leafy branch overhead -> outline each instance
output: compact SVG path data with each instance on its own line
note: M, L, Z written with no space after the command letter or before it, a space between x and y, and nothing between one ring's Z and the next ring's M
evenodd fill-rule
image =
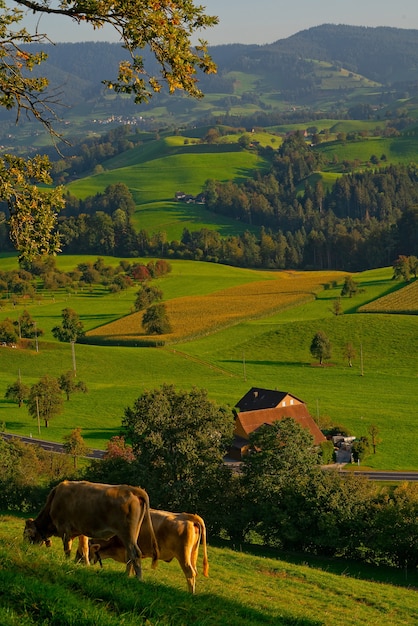
M46 79L28 79L26 72L46 59L43 53L33 54L20 44L36 41L40 43L49 41L47 34L30 34L24 29L14 33L9 27L21 20L25 8L40 16L44 14L67 17L78 23L89 23L95 30L109 25L117 32L124 48L129 52L130 60L120 63L117 79L103 81L107 86L120 93L133 94L137 103L146 101L156 92L160 91L164 83L168 85L169 91L182 90L197 98L203 95L197 85L197 72L211 73L216 72L216 67L207 51L207 43L200 38L194 48L191 43L192 36L198 31L216 25L218 21L217 17L205 15L205 7L197 5L191 0L99 0L61 0L57 3L52 0L33 1L29 0L13 0L14 9L10 9L0 0L2 15L0 19L0 54L3 60L0 69L0 89L3 93L1 105L9 107L28 108L37 116L37 107L32 94L43 92L47 85ZM150 50L158 65L159 72L149 73L142 56L137 53L142 50Z

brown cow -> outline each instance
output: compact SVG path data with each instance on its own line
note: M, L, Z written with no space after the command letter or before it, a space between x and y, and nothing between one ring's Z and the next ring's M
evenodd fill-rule
M185 513L174 513L151 509L150 514L159 549L159 558L169 563L173 558L177 559L186 577L188 588L191 593L195 593L195 585L197 573L196 566L200 541L202 541L203 549L203 573L207 578L209 568L208 564L206 540L206 528L203 519L197 515ZM105 558L112 558L117 561L126 562L126 550L118 536L106 541L97 541L93 538L90 542L90 557L95 564ZM149 521L145 519L139 534L138 541L143 557L148 557L152 555L151 528Z
M44 507L36 518L26 520L24 532L24 537L32 543L50 545L50 536L58 536L62 538L65 555L70 556L73 539L78 536L82 536L80 543L81 554L85 562L89 565L87 537L96 537L102 539L108 539L116 535L120 540L125 550L126 570L129 574L133 566L137 577L142 579L141 560L141 551L136 542L143 520L146 520L150 534L150 551L153 558L153 568L157 564L158 548L151 521L148 494L142 488L125 485L111 485L79 481L63 481L50 492Z

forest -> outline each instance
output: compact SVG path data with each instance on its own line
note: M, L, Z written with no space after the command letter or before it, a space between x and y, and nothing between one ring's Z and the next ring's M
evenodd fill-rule
M279 149L257 148L269 161L269 170L264 174L259 172L241 183L208 179L202 191L207 209L215 214L221 214L249 226L243 234L221 237L217 231L203 228L192 231L184 228L181 240L169 240L163 231L150 233L144 229L135 230L131 218L136 205L128 188L123 182L108 186L103 192L80 200L67 192L65 209L58 219L64 252L75 254L94 254L132 257L147 256L200 260L237 266L276 269L338 269L352 272L391 265L399 255L418 256L418 170L415 164L403 165L385 164L385 155L371 157L368 170L346 172L331 185L326 188L320 180L312 188L309 177L324 164L324 157L307 142L302 132L293 132L285 138ZM71 166L82 170L97 167L111 154L122 152L135 142L136 135L128 135L126 130L119 129L81 146L79 156ZM2 249L11 249L6 224L4 220L0 225L0 240ZM66 158L54 165L54 176L62 176L66 166Z

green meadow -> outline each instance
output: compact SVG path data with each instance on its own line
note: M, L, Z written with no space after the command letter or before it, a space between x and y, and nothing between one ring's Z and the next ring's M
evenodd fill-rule
M193 623L202 626L233 626L269 624L280 626L333 626L341 619L349 626L378 624L382 626L414 626L418 619L418 609L415 590L418 582L416 573L372 567L344 560L291 556L255 547L238 551L208 542L209 578L202 577L201 554L198 560L198 574L194 597L187 592L185 578L176 560L170 563L160 562L155 570L151 570L149 558L143 561L143 581L126 577L122 564L105 559L102 570L97 566L85 567L63 557L62 541L55 537L51 548L27 545L22 542L23 518L0 515L0 585L7 593L0 594L0 623L9 626L31 626L35 624L55 624L61 626L188 626Z
M212 214L199 205L182 203L174 200L176 191L183 191L187 194L198 195L201 191L207 179L214 179L222 181L233 180L237 183L253 175L255 171L263 171L268 164L254 152L242 151L236 142L217 145L183 143L190 140L183 137L170 137L166 139L150 142L126 152L106 162L106 171L73 182L68 185L68 190L80 199L102 192L108 185L124 182L132 194L137 207L133 219L134 226L138 229L144 228L151 233L163 230L170 239L180 239L184 228L191 230L205 227L218 230L224 236L240 233L248 229L248 225L239 223L229 218Z
M412 443L418 435L418 426L415 419L418 340L418 316L356 313L359 307L400 287L391 280L391 267L353 275L363 291L352 298L342 299L344 314L336 317L332 312L333 301L339 296L342 285L328 286L311 301L261 319L247 319L199 339L158 348L142 347L102 346L75 344L77 377L88 385L88 394L74 394L64 404L63 413L52 420L48 429L41 424L39 433L36 421L29 417L27 410L3 399L6 388L20 376L25 384L30 385L46 374L58 375L72 368L72 354L69 344L56 342L51 333L53 326L61 323L61 310L69 306L78 312L87 331L131 313L137 286L119 294L111 294L100 288L71 294L52 292L15 306L9 301L1 309L0 318L17 319L20 312L27 308L45 334L39 338L38 350L0 347L0 421L9 432L59 441L74 428L80 427L89 446L103 448L111 436L118 434L125 409L146 389L152 389L166 382L183 389L206 388L210 398L231 408L253 385L288 391L305 400L312 415L323 425L329 422L345 425L355 436L366 435L370 424L378 425L382 442L367 460L368 467L379 469L418 469L418 449ZM166 300L186 295L196 296L273 277L275 272L256 271L190 261L172 261L172 273L158 280ZM309 348L313 335L323 329L332 343L332 357L324 367L319 367L310 354ZM68 270L90 257L59 256L58 267ZM352 342L356 352L352 368L348 367L343 354L344 344ZM16 258L2 258L0 267L16 264Z
M69 192L81 199L103 192L108 185L123 182L129 189L137 206L131 220L136 230L144 229L151 233L164 232L169 240L180 240L184 229L193 230L205 228L218 230L221 236L241 234L246 230L257 231L253 226L206 210L204 205L174 201L176 192L181 191L187 194L198 195L209 178L223 182L232 181L238 184L258 172L267 172L270 166L269 162L254 149L244 150L237 144L241 133L233 134L226 132L215 144L201 142L210 127L202 127L177 135L166 132L158 139L145 132L143 144L105 161L103 172L85 176L68 184L67 188ZM369 167L372 154L379 159L384 155L386 160L380 162L380 168L390 164L408 164L417 160L417 144L415 135L404 135L397 137L363 137L353 141L337 141L338 132L371 131L379 125L369 121L338 121L325 118L311 123L320 131L327 129L329 139L316 146L315 150L322 154L329 163L308 178L312 187L319 179L327 190L343 172L345 162L356 163L356 167ZM310 127L308 123L272 127L267 130L258 129L250 134L252 141L262 147L279 148L285 133ZM305 180L299 184L300 194L305 190Z

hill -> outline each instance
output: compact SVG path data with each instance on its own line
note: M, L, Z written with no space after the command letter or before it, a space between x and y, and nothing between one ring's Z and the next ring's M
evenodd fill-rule
M87 385L88 394L75 394L65 403L63 413L41 430L42 437L59 442L75 428L82 428L83 436L90 447L104 448L111 437L119 434L124 411L144 391L168 383L187 390L194 386L206 389L210 398L230 409L253 386L285 390L303 399L322 427L330 422L344 425L356 436L366 435L370 423L378 426L383 441L366 461L374 469L418 469L418 450L410 444L418 427L409 417L415 412L415 396L411 391L415 386L418 315L358 314L358 308L396 289L390 268L354 274L360 291L351 298L342 298L343 315L335 316L331 310L341 291L344 276L331 279L327 273L308 272L309 282L316 278L325 287L319 291L310 287L311 295L283 308L274 290L265 292L266 301L277 300L264 314L251 310L239 319L227 319L230 308L228 294L235 294L242 303L264 285L287 281L289 293L292 289L292 273L248 270L207 263L177 260L172 262L172 272L157 281L168 306L177 307L185 313L197 303L201 330L195 329L192 338L158 348L79 344L75 346L77 377ZM47 373L60 374L73 367L70 345L55 341L50 330L61 321L61 312L66 306L76 310L89 334L106 332L106 325L121 319L129 320L138 285L115 294L102 287L82 288L68 294L66 289L41 292L34 299L2 300L0 319L16 319L26 308L45 334L39 340L39 350L0 347L0 412L6 430L13 433L38 436L36 423L23 408L3 398L6 388L20 376L25 384L32 385ZM327 367L319 368L308 351L312 338L319 329L324 331L331 341L333 353ZM207 303L205 296L221 299L224 292L225 305L210 333L205 330ZM60 257L57 263L68 272L81 262L94 261L95 257ZM353 368L348 367L343 348L350 341L354 348ZM139 343L144 337L138 321L130 342ZM1 260L1 266L11 268L10 258ZM106 263L117 264L118 259L106 258Z
M206 98L197 101L179 94L158 93L149 104L137 107L127 98L104 91L101 81L112 77L120 61L127 57L120 45L95 42L49 44L44 47L49 59L36 71L47 75L59 98L66 106L58 111L64 122L57 127L70 139L91 132L100 132L110 124L129 123L141 129L177 128L207 121L211 123L221 118L240 126L271 126L290 119L294 122L324 117L325 112L332 113L332 117L366 119L371 116L385 120L388 112L398 108L416 113L416 79L418 31L392 28L371 28L325 24L263 46L239 44L215 46L209 50L218 66L218 74L198 77ZM13 147L48 145L47 136L22 121L21 131L13 128L14 118L4 109L0 114L3 125L2 142Z
M107 626L147 624L151 626L202 624L209 626L273 624L287 626L334 626L337 615L344 615L344 623L350 626L378 624L382 626L412 626L418 619L416 599L416 573L408 573L408 581L402 581L397 573L384 568L375 568L328 559L311 559L305 554L302 561L265 550L255 553L233 550L209 545L210 578L197 577L197 594L193 597L185 591L184 576L176 562L168 563L159 562L157 569L152 571L148 562L144 563L144 580L127 579L120 564L105 561L103 569L87 568L64 560L61 541L55 538L51 549L22 544L23 519L3 515L0 519L0 581L3 589L8 589L0 597L0 622L9 626L43 624ZM198 569L201 573L201 556Z

